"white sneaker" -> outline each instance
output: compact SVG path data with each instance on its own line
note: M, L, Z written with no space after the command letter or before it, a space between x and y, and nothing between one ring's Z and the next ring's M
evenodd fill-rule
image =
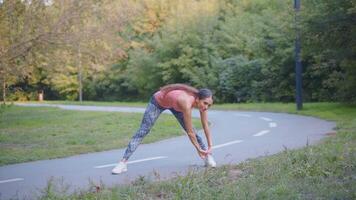
M215 168L216 167L216 163L213 157L211 157L213 156L209 154L204 160L205 161L205 165L206 167L210 167Z
M112 174L119 174L123 172L126 172L127 170L127 164L124 162L120 161L116 166L116 167L112 169Z

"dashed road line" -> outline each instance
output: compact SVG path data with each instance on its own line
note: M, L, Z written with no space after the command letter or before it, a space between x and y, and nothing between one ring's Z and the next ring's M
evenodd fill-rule
M270 132L270 130L265 130L261 131L253 135L254 136L256 137L264 135Z
M21 178L15 178L13 179L2 180L1 179L0 184L6 183L19 181L23 181L25 179Z
M261 117L259 118L265 121L272 121L272 119L264 117Z
M277 123L273 122L270 122L269 125L270 129L271 128L277 127Z
M159 157L154 157L143 159L131 161L128 161L127 164L130 164L142 162L154 160L163 159L167 158L167 156L157 156Z
M251 115L245 114L239 114L235 113L234 116L243 117L251 117Z
M157 157L151 157L143 159L136 160L132 161L128 161L127 164L131 164L136 163L148 161L161 159L168 158L165 156L159 156ZM109 164L97 166L93 167L97 169L103 168L112 167L117 165L117 163L112 163L114 164Z
M233 141L225 143L218 145L213 146L212 149L216 149L231 145L243 142L243 140L237 140Z

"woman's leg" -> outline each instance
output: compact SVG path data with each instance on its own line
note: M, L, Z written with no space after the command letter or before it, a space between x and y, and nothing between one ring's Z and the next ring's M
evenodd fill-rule
M179 112L173 109L170 109L170 110L176 118L184 130L187 132L187 130L186 130L184 121L183 114L182 112ZM194 132L198 143L203 150L207 150L207 149L204 143L202 138L198 135L196 130L193 126L193 130Z
M142 120L140 127L130 141L123 157L123 160L128 160L129 158L136 149L141 142L143 138L147 135L157 119L164 110L164 108L160 107L155 101L154 97L152 97L147 107Z

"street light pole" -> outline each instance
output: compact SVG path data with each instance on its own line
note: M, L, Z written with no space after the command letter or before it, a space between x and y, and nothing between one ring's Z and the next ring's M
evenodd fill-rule
M303 108L302 91L302 68L300 52L301 50L300 38L299 21L300 1L302 0L294 0L295 18L295 29L296 33L295 44L295 62L296 82L296 102L297 110L301 110Z

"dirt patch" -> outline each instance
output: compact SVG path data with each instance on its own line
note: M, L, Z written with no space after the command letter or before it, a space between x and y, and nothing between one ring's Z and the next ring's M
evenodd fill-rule
M242 177L243 173L243 171L239 169L235 168L230 168L228 172L228 176L229 180L233 181L238 179Z
M335 132L329 132L324 135L328 136L336 136L337 133Z

